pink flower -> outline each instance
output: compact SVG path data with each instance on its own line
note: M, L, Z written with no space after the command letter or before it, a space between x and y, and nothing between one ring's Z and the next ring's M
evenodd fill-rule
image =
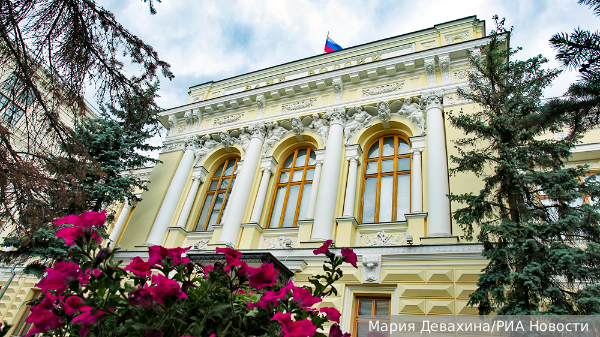
M92 307L86 307L83 313L73 319L73 322L83 322L79 334L80 336L85 337L89 333L88 326L94 324L99 316L106 314L106 312L99 310L92 314Z
M241 257L242 253L234 249L230 248L221 248L217 247L216 249L216 253L224 253L226 256L226 265L225 269L227 270L231 270L232 268L239 267L243 265L243 261L240 261L239 258Z
M50 292L46 292L44 300L39 304L30 308L30 314L26 320L27 323L31 323L35 326L24 336L28 336L47 331L49 329L56 329L62 325L63 323L59 316L53 313L53 309L58 309L59 296L53 296Z
M332 307L324 307L320 309L320 312L325 313L327 319L338 323L340 322L340 316L341 316L340 312L336 309Z
M134 305L138 305L143 307L144 309L149 311L154 308L154 297L152 293L145 287L138 286L138 290L132 291L129 294L129 302Z
M351 337L351 334L349 333L342 333L342 332L338 324L333 324L330 329L329 333L329 337Z
M101 226L106 220L106 210L99 212L87 212L80 215L71 215L58 219L54 219L54 223L57 225L68 223L74 225L75 227L82 228L85 233L92 233L92 226Z
M144 278L150 276L152 272L151 272L149 263L145 262L143 259L138 256L135 256L130 263L130 264L123 268L125 271L129 271L138 276Z
M316 332L316 328L309 319L302 320L293 322L291 317L291 313L283 313L277 312L271 320L279 321L282 325L282 329L283 337L308 337L313 336Z
M327 241L323 243L323 245L319 248L313 251L314 255L324 254L326 255L330 253L329 248L332 242L332 240L327 240Z
M87 271L86 269L85 275L86 279L89 279L92 275L94 278L98 278L102 273L100 270L96 269L88 269Z
M86 310L84 309L88 307L83 305L84 301L83 299L76 296L71 296L66 299L64 303L63 308L64 309L66 314L70 316L74 315L77 312L81 310Z
M206 265L208 266L203 266L202 269L205 274L207 274L211 271L214 271L214 265Z
M182 291L180 286L178 282L170 279L163 275L160 274L152 276L152 282L157 284L147 289L154 295L154 300L159 303L163 304L163 297L170 296L174 296L178 298L187 298L187 295Z
M274 269L273 263L263 263L259 268L255 268L247 267L250 269L249 276L249 285L258 289L273 285L277 283L276 277L279 271Z
M353 249L349 248L342 248L341 251L342 257L345 262L349 263L356 268L357 268L357 256L353 251Z
M310 307L314 305L316 303L318 303L322 301L322 299L318 297L313 297L311 293L311 290L304 288L296 287L292 288L293 300L297 302L300 307Z
M78 265L72 262L56 262L53 268L49 268L45 271L49 274L35 286L39 287L42 291L46 292L50 290L56 290L57 295L62 293L66 290L70 283L80 279L82 284L87 283Z
M182 254L192 247L182 248L180 247L168 249L158 245L149 247L149 257L148 262L149 266L153 266L157 265L164 266L164 263L160 261L170 256L174 265L177 265L181 263L186 264L190 261L189 258L185 257L182 258Z
M289 291L294 288L292 281L289 281L288 285L279 289L278 291L267 291L263 294L258 302L252 302L248 303L248 307L252 310L256 307L259 307L264 309L268 309L271 304L274 307L278 306L280 300L286 297Z

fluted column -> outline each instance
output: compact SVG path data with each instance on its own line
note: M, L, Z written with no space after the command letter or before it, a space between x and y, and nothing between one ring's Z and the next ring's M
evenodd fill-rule
M162 245L167 232L167 230L172 219L176 208L181 196L191 169L193 165L195 157L193 147L187 146L183 156L172 179L155 220L153 226L146 242L144 245Z
M315 151L316 156L315 171L312 184L311 193L309 197L309 204L307 208L306 219L314 219L316 205L320 182L321 173L325 155L325 149Z
M316 208L315 212L316 216L314 222L311 239L313 241L318 241L331 239L333 226L335 219L335 207L336 203L343 145L343 130L346 119L345 107L329 109L325 115L330 121L329 133L327 139L326 156L322 169Z
M185 228L187 221L197 193L199 187L202 182L204 182L207 172L204 167L199 167L198 172L194 172L193 177L193 182L188 194L180 215L176 226L178 227Z
M262 177L250 221L252 222L259 223L262 213L267 192L269 181L271 175L275 170L277 163L273 157L267 157L262 159L261 165Z
M233 246L237 244L244 213L248 202L254 176L261 155L263 143L266 131L264 123L258 123L252 125L248 128L252 136L244 157L244 164L240 173L236 178L235 186L228 204L232 205L225 216L225 220L223 223L223 228L218 243Z
M431 94L425 98L427 122L427 135L426 139L427 151L428 205L428 218L427 222L428 232L428 237L442 237L451 236L450 209L449 200L447 196L449 190L447 156L445 138L445 134L442 99L441 95Z
M354 210L356 191L356 185L358 170L358 166L361 153L362 155L362 150L358 144L346 146L346 158L349 162L349 169L348 173L346 190L344 206L343 217L354 217Z
M425 136L417 136L415 137L410 137L412 158L411 179L411 213L419 213L423 211L423 200L422 195L423 191L422 174L422 153L425 143Z
M107 244L110 247L114 247L123 229L125 223L131 211L131 207L127 198L126 197L124 202L123 207L115 225L109 237Z

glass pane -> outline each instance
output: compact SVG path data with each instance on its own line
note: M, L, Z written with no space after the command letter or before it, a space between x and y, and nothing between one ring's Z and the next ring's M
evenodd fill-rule
M394 160L387 160L381 162L381 172L384 173L389 172L393 172L394 170Z
M375 315L389 315L389 300L376 300L375 303Z
M219 180L215 180L211 181L211 183L209 187L209 191L213 191L216 190L216 189L219 184Z
M229 178L225 179L223 179L221 183L219 188L220 190L227 189L229 182Z
M309 156L308 164L309 166L317 164L316 163L316 156L315 152L311 150Z
M292 182L298 182L302 181L303 171L304 170L298 170L293 172Z
M380 193L379 216L378 222L387 222L392 220L392 214L393 192L393 176L388 176L386 177L381 177Z
M398 138L399 143L398 148L398 155L411 153L410 152L410 147L408 143L404 140L400 138Z
M379 157L379 141L378 141L374 143L370 149L369 149L367 158L375 158Z
M300 185L294 185L289 187L290 189L283 222L282 227L292 227L294 223L294 218L300 189Z
M292 166L293 161L294 153L293 153L289 155L283 164L283 168L291 168Z
M274 228L279 227L279 223L281 216L282 209L286 192L287 186L280 186L282 187L278 187L277 192L269 225L269 227Z
M394 154L394 137L388 137L383 139L383 151L382 156L393 156Z
M210 214L210 217L208 225L207 230L212 230L213 228L212 226L216 224L218 219L219 213L220 212L224 197L224 193L219 193L216 198L215 203L212 210Z
M306 172L305 181L312 181L314 177L314 173L315 169L308 169Z
M398 161L398 171L401 171L410 170L410 158L399 158Z
M233 174L234 166L235 164L235 160L229 160L227 164L227 167L224 173L224 176L229 176Z
M362 223L373 223L374 221L375 208L376 196L377 178L368 178L365 182L363 210Z
M295 167L298 167L305 166L306 162L306 154L307 150L306 149L302 149L298 151L298 153L295 164Z
M298 220L302 220L306 218L306 214L312 187L312 184L305 184L303 188L301 203L299 213Z
M366 170L366 174L373 174L377 173L378 167L378 161L373 161L375 162L367 162Z
M219 167L215 172L214 177L220 177L221 175L221 173L225 164L226 163L224 163L219 166Z
M287 183L289 180L290 172L284 172L286 171L282 172L281 173L279 183Z
M410 213L410 174L405 174L397 176L397 210L396 214L397 221L406 221L404 214Z
M373 301L371 300L359 300L358 316L371 316L372 314L372 307Z
M214 194L208 194L206 197L201 213L197 224L196 231L200 231L204 230L204 225L206 221L207 214L208 214L211 203L214 196Z
M236 179L235 177L234 177L231 183L230 188L231 189L233 189Z
M357 322L357 332L356 336L359 337L368 337L371 330L370 331L369 323L367 322Z

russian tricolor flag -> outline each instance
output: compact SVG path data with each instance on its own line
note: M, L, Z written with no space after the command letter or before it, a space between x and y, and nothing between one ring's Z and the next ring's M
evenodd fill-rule
M336 51L343 49L343 48L328 36L327 37L326 42L324 50L327 54L328 53Z

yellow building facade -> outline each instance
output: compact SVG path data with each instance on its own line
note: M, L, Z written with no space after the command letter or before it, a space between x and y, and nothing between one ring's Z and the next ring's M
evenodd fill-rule
M457 88L466 88L469 69L468 50L475 53L486 43L485 24L474 16L439 24L427 29L324 54L221 80L191 87L187 104L160 112L162 122L169 129L157 166L130 172L149 181L148 190L141 193L142 201L135 205L121 205L110 233L111 244L120 246L119 258L148 257L147 246L158 244L168 247L191 246L194 253L213 253L216 247L230 246L245 252L269 252L293 272L296 284L305 286L309 277L322 272L323 256L315 256L312 250L331 238L337 248L352 247L358 256L358 269L344 265L344 276L336 286L340 296L326 297L318 306L334 306L342 313L341 329L359 335L358 314L388 314L448 315L477 314L477 308L466 306L470 295L476 288L476 281L487 262L481 255L482 245L464 240L461 229L451 220L451 212L462 206L448 202L447 193L477 192L484 183L468 174L448 175L450 155L458 155L453 143L465 134L451 127L443 114L453 110L473 111L476 106L458 97ZM575 149L571 164L587 163L600 168L600 132L593 131L584 138L585 143ZM8 303L3 296L0 306L21 305L34 283L25 277L9 289L14 295Z

